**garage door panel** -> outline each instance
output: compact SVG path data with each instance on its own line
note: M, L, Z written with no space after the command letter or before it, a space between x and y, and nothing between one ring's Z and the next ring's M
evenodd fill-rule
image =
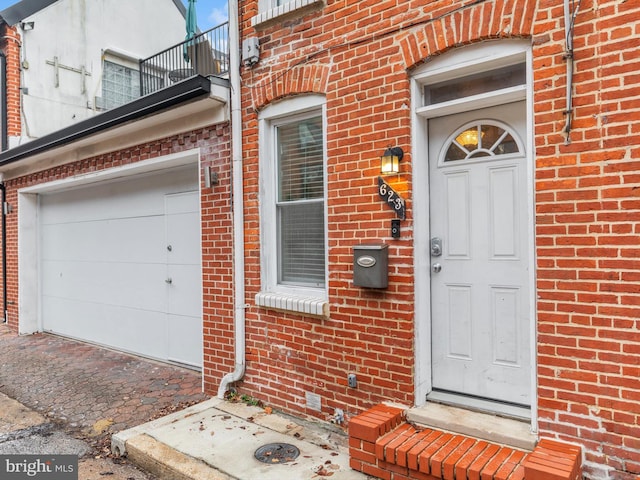
M105 184L40 195L39 209L41 248L39 256L42 323L45 330L85 340L166 361L175 361L198 366L202 366L202 282L200 232L200 198L198 194L198 165L190 165L185 168L166 171L159 174L130 177Z
M134 262L141 263L161 263L165 261L166 251L163 244L157 240L163 238L164 234L165 224L163 216L149 216L134 218L124 218L68 224L51 224L42 226L42 236L48 240L43 243L42 258L46 260L75 261Z
M166 297L166 267L162 264L153 264L78 262L44 261L42 265L43 281L43 295L98 304L115 306L119 305L139 310L166 311L166 303L158 300Z
M166 358L167 318L163 313L126 308L118 306L97 304L69 299L49 297L43 297L43 308L51 318L55 318L55 333L92 342L135 353L155 358Z
M168 315L168 326L169 338L175 338L179 335L184 338L190 339L189 341L177 342L169 342L169 359L173 361L196 366L202 365L203 347L203 335L201 322L198 318L190 316Z
M202 293L200 289L193 288L193 285L199 283L200 278L200 267L191 265L171 265L169 268L169 276L171 279L171 293L168 297L168 311L180 315L188 315L200 318L201 314L201 309L200 309Z
M163 215L162 192L131 191L125 198L119 197L124 193L115 191L111 192L93 192L90 199L82 200L82 191L73 191L51 197L47 196L44 201L47 208L42 219L44 224L87 222L112 219L115 211L120 218L133 218L151 215Z
M41 212L41 224L70 223L109 219L113 217L115 211L118 218L133 218L151 215L164 215L164 200L167 192L180 192L194 189L194 178L197 179L197 168L192 168L144 176L138 178L108 183L104 185L96 184L90 187L66 191L41 197L41 206L45 207Z
M170 265L179 264L200 265L201 260L200 255L200 230L191 231L189 235L173 235L168 232L189 232L190 226L198 223L198 213L182 213L180 214L172 214L167 219L168 225L167 240L171 247L171 251L167 257L167 260Z
M199 207L198 198L193 196L191 191L181 194L175 194L165 197L166 203L165 210L167 215L172 215L190 213L198 213Z

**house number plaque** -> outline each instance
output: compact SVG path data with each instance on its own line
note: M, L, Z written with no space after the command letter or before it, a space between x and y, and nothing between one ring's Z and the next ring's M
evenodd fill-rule
M383 178L379 176L378 179L378 192L381 198L385 200L388 205L394 210L399 218L403 220L405 219L405 200L396 192L393 189L390 185L385 182Z

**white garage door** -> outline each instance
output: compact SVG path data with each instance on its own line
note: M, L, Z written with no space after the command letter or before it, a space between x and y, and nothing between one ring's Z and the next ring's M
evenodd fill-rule
M197 165L178 169L97 184L63 192L41 195L39 208L41 292L43 330L162 360L197 366L202 366L201 275L199 198L197 192Z

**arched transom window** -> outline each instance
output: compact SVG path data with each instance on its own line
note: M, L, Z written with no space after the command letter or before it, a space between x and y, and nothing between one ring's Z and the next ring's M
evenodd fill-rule
M445 151L444 162L466 160L474 158L499 156L516 154L521 153L521 148L515 136L506 125L493 121L484 120L474 122L463 127L451 136Z

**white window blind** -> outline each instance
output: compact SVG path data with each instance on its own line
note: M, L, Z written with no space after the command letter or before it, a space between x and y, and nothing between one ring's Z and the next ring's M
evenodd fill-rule
M314 117L290 123L276 127L277 161L278 180L276 210L278 230L279 257L278 262L278 282L284 284L320 287L325 285L325 236L324 207L325 197L322 117Z

